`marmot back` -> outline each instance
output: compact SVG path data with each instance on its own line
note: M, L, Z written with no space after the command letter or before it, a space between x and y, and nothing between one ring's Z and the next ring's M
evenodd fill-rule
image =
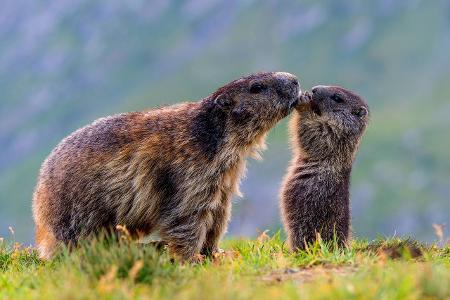
M265 133L277 122L289 113L298 100L299 86L297 79L291 74L279 72L255 74L235 80L198 102L185 103L142 112L127 113L101 119L71 134L56 147L42 165L33 201L33 212L36 225L36 241L41 258L50 258L59 244L76 245L79 240L106 229L112 229L117 225L124 225L135 236L157 232L173 253L185 259L193 258L195 254L215 251L228 223L231 205L230 200L232 193L238 192L239 181L245 168L245 157L264 146Z
M282 187L280 203L284 226L288 235L288 240L291 250L303 249L307 243L315 242L318 233L325 242L333 241L336 236L338 244L343 245L348 239L350 235L350 215L349 196L350 176L352 165L360 140L368 121L368 107L363 99L351 91L338 87L319 86L312 89L312 96L307 92L303 95L295 113L290 121L290 130L294 155Z

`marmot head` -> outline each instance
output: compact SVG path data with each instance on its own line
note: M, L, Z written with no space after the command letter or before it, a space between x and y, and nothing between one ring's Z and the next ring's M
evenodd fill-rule
M344 88L335 86L317 86L312 89L312 93L306 92L302 94L296 108L300 115L300 126L296 129L298 133L298 137L303 147L307 150L310 148L309 154L315 152L319 155L342 155L341 151L348 151L352 156L367 125L369 117L369 109L367 103L357 94Z
M235 80L220 88L210 96L204 100L214 112L210 117L214 116L220 120L224 129L224 136L234 144L238 146L246 146L252 144L262 136L281 119L288 115L298 102L300 93L300 86L298 80L294 75L283 72L265 72L254 74Z

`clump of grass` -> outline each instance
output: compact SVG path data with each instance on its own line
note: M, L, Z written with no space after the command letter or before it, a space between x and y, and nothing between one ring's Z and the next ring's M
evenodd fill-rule
M410 238L405 239L395 238L383 240L384 239L378 239L374 241L367 245L366 250L376 253L382 256L386 256L392 259L405 258L417 258L423 256L423 254L430 250L430 247Z
M38 257L37 253L35 249L31 247L22 247L19 243L13 242L8 243L4 239L0 239L0 271L5 272L11 268L19 271L23 269L34 267L42 264Z
M169 280L173 279L172 275L176 272L177 264L172 263L169 255L165 252L157 250L156 247L143 245L122 239L118 239L114 237L107 237L109 238L99 237L81 243L76 251L71 252L67 249L63 251L57 259L68 268L74 268L95 279L99 279L113 268L116 268L116 275L119 280L130 276L130 272L134 273L133 278L136 282L151 283L155 277Z

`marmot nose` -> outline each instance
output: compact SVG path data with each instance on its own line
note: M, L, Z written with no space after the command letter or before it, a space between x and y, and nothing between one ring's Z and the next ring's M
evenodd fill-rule
M311 90L313 94L320 93L320 91L326 88L326 86L320 85L316 85L318 86L314 86Z

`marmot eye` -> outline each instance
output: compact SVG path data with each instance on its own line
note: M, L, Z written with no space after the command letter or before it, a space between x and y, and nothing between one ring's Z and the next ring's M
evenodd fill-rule
M259 83L255 83L251 85L250 89L250 93L255 94L259 93L266 89L267 87L266 85Z
M339 96L340 95L335 94L333 94L330 98L334 101L338 103L341 103L345 101Z

